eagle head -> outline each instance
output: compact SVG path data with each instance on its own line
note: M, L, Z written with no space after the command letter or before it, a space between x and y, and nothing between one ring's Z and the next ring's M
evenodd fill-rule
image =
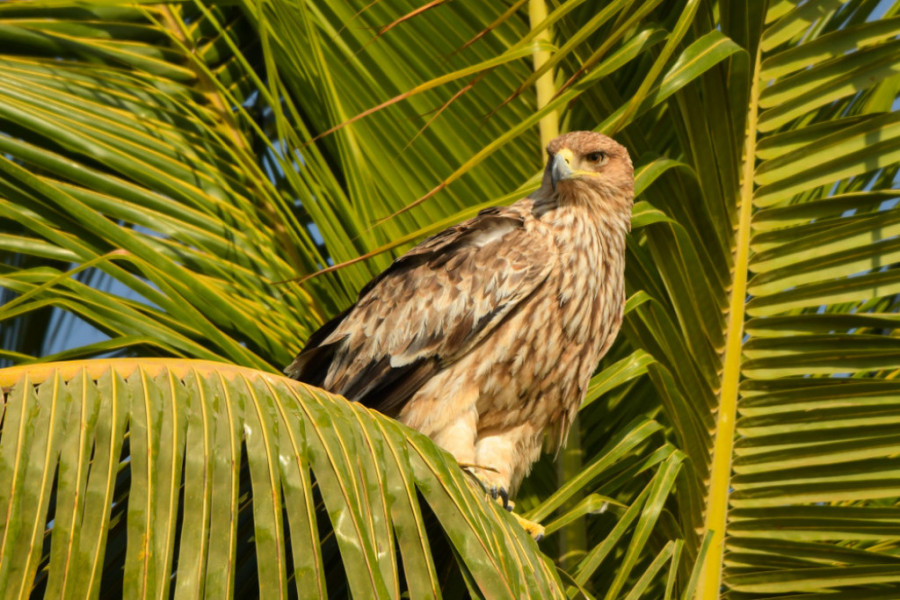
M555 197L561 203L582 198L590 198L606 205L610 203L621 204L621 208L630 210L634 195L633 184L633 166L627 150L621 145L608 136L590 131L575 131L560 136L551 141L547 149L549 157L544 176L542 188L545 194Z

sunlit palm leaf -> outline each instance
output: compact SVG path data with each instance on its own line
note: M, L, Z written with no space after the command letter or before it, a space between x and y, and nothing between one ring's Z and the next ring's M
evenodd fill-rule
M96 361L0 370L4 415L0 441L0 480L5 484L0 510L6 517L0 536L0 586L8 593L31 590L33 580L49 594L94 598L113 563L123 567L122 591L126 597L153 597L172 586L190 596L234 594L235 579L245 562L256 560L261 597L284 597L291 586L302 597L323 597L342 588L328 590L322 551L323 540L336 539L349 591L356 597L399 597L402 588L419 597L436 596L453 572L446 561L436 565L425 530L433 513L455 549L465 579L484 597L518 598L537 590L542 597L560 597L559 581L522 528L464 477L453 460L424 437L363 408L277 376L212 362L145 360Z
M641 281L639 287L651 296L632 311L626 333L660 363L647 368L670 415L680 446L690 457L703 499L706 528L714 534L698 594L704 598L720 594L719 568L725 566L724 588L754 594L782 594L892 583L893 546L861 543L851 535L823 534L814 545L779 529L786 521L769 520L777 513L840 516L840 507L821 505L852 501L858 526L876 525L878 507L900 496L892 482L892 450L883 437L892 417L877 392L897 363L891 316L895 283L896 244L891 229L895 192L885 192L896 176L895 113L889 112L895 95L879 96L878 78L893 74L891 20L862 25L873 5L858 2L808 3L794 10L773 6L779 13L759 35L762 56L748 72L713 71L669 108L690 139L688 165L695 175L700 195L711 210L720 196L728 209L711 231L702 223L712 212L690 214L674 202L681 182L660 180L674 195L662 198L663 186L649 189L646 198L674 218L674 224L659 220L645 228L647 254L636 250L631 264L642 264L635 274L658 272L664 293ZM724 89L733 107L737 89L746 91L750 132L743 133L744 113L729 113ZM760 24L764 17L747 7L741 24ZM841 553L825 540L859 549ZM718 237L728 242L724 247L709 243ZM837 32L838 23L858 24Z

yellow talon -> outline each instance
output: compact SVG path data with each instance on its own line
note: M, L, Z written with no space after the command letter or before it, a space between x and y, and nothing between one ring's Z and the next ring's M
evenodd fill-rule
M539 541L543 538L545 529L541 524L527 519L515 513L511 513L516 520L535 541Z
M489 478L485 476L486 472L497 472L489 467L460 463L460 465L475 481L485 492L487 498L491 498L498 504L512 515L520 526L535 540L539 541L543 538L545 529L541 524L527 519L513 512L515 503L509 499L506 489L496 485L492 485Z

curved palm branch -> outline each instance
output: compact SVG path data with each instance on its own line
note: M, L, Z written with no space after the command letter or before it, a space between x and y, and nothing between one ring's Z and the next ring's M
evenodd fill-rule
M27 594L34 588L49 596L96 598L109 571L124 569L121 596L138 598L159 596L169 590L192 597L240 597L257 586L262 598L287 597L289 585L301 597L326 597L349 593L356 597L400 598L401 591L415 597L439 597L441 588L460 576L476 596L516 598L538 589L542 597L564 597L556 576L521 526L463 477L454 460L423 436L360 406L281 377L245 368L194 360L115 359L12 368L0 371L5 410L0 447L0 479L4 486L0 510L6 517L0 541L0 586L10 596ZM435 565L426 530L435 516L459 558ZM253 561L258 565L258 581L238 576ZM336 541L342 561L326 560Z

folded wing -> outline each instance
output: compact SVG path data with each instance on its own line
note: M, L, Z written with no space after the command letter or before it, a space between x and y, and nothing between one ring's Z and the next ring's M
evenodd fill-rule
M491 335L501 323L544 284L555 260L547 234L528 226L527 213L515 205L511 207L486 209L474 218L439 233L416 246L363 288L357 303L318 330L286 371L289 376L340 394L394 417L418 389L439 371L450 366Z

